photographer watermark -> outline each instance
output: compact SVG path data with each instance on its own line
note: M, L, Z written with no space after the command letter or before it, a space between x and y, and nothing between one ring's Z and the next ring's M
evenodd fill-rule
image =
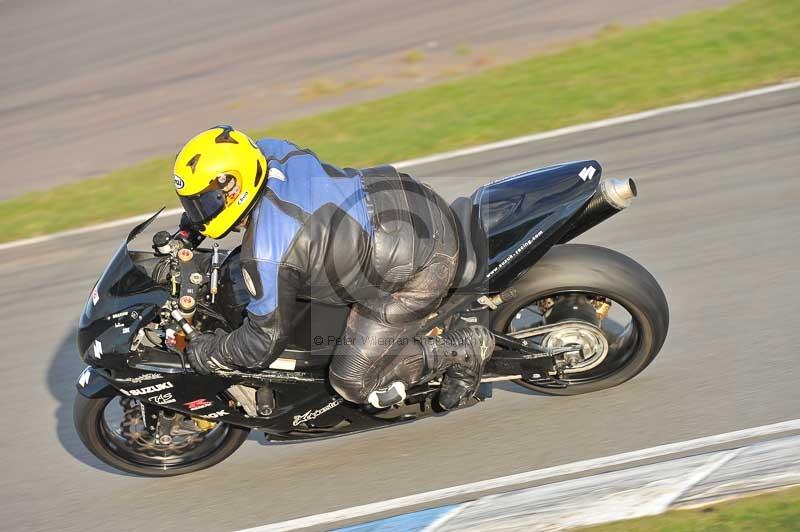
M313 344L316 346L340 346L344 345L357 346L385 346L398 345L402 346L409 345L414 339L407 336L402 336L398 337L392 336L386 336L362 335L357 334L353 335L335 336L331 335L327 336L318 335L313 338Z

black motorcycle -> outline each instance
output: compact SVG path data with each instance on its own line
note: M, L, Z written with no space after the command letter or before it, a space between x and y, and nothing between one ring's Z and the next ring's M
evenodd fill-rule
M404 402L384 410L345 402L329 385L327 375L331 354L342 338L349 307L298 299L289 346L264 372L235 371L206 377L193 372L183 355L187 343L198 331L233 330L242 323L249 298L239 266L239 249L196 248L184 232L155 234L152 252L130 251L128 245L154 221L158 213L132 230L96 284L80 317L79 352L88 366L78 379L73 419L80 438L95 456L116 468L145 476L170 476L204 469L227 458L243 443L252 428L263 432L269 441L308 440L379 428L438 414L435 398L441 380L436 378L410 389ZM457 279L440 308L430 316L418 335L436 336L462 322L484 324L494 332L497 346L484 371L479 392L471 404L490 398L492 382L509 380L531 390L550 395L576 395L619 385L641 372L658 354L668 331L668 306L661 288L649 272L632 259L603 247L565 243L628 206L637 193L633 180L600 180L601 166L595 161L582 161L531 171L490 183L451 204L462 244Z

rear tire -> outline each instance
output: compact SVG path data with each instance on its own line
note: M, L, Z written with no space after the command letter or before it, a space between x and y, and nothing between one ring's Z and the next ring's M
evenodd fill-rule
M533 302L556 293L589 293L607 297L621 304L638 326L638 338L635 346L614 371L597 379L571 384L561 388L539 385L521 380L513 381L528 389L550 395L575 395L597 391L616 386L636 376L650 364L659 352L667 335L669 324L669 311L667 302L661 287L648 271L634 260L613 250L597 246L578 244L567 244L554 247L512 285L517 291L517 297L499 308L492 323L492 329L497 332L506 332L515 316Z
M81 440L90 452L99 459L117 469L138 475L153 477L168 477L202 470L221 462L237 450L248 437L249 429L228 425L227 432L217 447L201 458L183 463L159 466L137 463L116 452L102 429L105 408L115 397L88 398L78 393L75 399L73 413L75 427Z

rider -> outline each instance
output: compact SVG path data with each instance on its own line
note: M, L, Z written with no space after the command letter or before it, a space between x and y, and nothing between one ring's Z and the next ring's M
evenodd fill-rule
M458 262L458 239L451 210L434 191L390 166L362 170L338 168L320 160L313 152L283 140L266 138L257 142L229 126L216 126L192 138L177 155L174 168L175 188L191 224L203 235L218 240L233 230L244 229L241 257L242 274L251 298L243 325L232 332L204 333L191 342L188 352L192 368L203 374L235 369L257 370L267 368L283 350L293 322L292 307L297 297L335 304L352 304L344 338L337 340L329 372L331 385L345 400L384 408L402 400L410 386L444 373L438 403L445 409L457 407L475 394L483 364L495 348L492 334L483 326L469 325L438 336L416 337L428 317L437 309L453 281Z

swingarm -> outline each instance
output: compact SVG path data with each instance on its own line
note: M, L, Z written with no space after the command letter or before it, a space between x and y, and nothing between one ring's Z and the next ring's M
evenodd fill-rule
M527 329L510 334L494 333L496 348L492 358L488 361L483 381L488 382L502 380L527 379L537 380L544 379L551 383L557 383L563 376L565 370L582 360L581 346L576 344L556 347L548 347L532 339L536 337L541 337L551 333L564 326L565 322L549 325Z

